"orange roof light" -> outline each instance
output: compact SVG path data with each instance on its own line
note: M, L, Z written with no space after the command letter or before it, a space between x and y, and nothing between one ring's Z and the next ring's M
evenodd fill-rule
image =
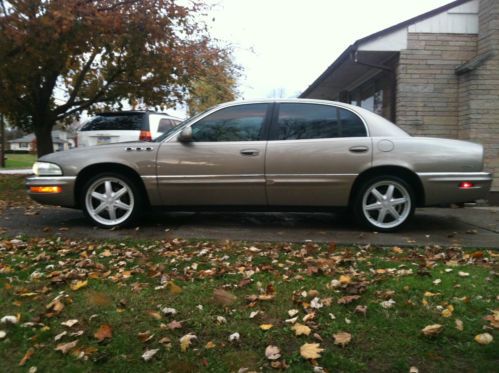
M62 192L62 187L60 186L31 186L30 189L31 192L36 193L58 193Z

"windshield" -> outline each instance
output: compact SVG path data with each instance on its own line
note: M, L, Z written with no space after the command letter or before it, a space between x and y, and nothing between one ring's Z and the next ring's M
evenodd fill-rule
M152 142L161 142L173 133L179 130L182 130L185 126L209 111L213 109L214 108L210 108L210 109L204 111L194 116L183 121L177 125L171 128L159 136L152 140Z

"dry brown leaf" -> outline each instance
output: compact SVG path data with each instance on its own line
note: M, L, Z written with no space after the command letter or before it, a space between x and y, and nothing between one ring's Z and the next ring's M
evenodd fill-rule
M235 295L225 290L221 289L215 289L213 293L213 295L215 302L224 306L228 306L231 305L236 302L237 298Z
M462 331L464 330L464 326L462 321L458 319L455 320L455 325L457 330Z
M29 348L21 360L19 361L18 366L24 366L27 361L31 358L34 353L34 349L33 348Z
M276 360L280 358L281 354L280 355L280 350L277 346L269 345L268 347L267 345L265 352L265 356L270 360Z
M71 284L70 286L71 290L76 291L87 286L88 285L88 281L86 280L84 281L76 281L72 283Z
M337 345L341 345L343 347L347 345L351 341L352 337L350 333L344 332L338 332L340 333L333 334L335 341L334 343Z
M361 297L358 295L347 295L349 296L345 296L338 299L337 303L340 304L347 304L359 299Z
M75 347L77 345L78 341L79 340L74 340L74 341L66 343L58 344L55 349L55 351L60 351L64 354L65 354Z
M174 283L175 282L171 281L169 282L168 282L167 286L171 294L176 295L182 293L182 288Z
M347 275L341 275L339 279L339 282L343 285L349 284L351 281L351 277Z
M321 349L319 343L306 343L300 347L300 353L303 358L308 359L316 359L321 357L320 353L324 351L324 349Z
M426 336L434 336L438 334L443 330L443 326L439 324L431 324L433 325L429 325L422 329L421 332Z
M366 316L368 307L363 305L357 305L354 310L355 313L358 313L363 315Z
M296 331L295 332L295 335L299 336L300 335L306 335L308 336L310 334L311 330L308 326L298 323L296 323L292 326L292 330Z
M147 362L148 361L160 350L158 349L153 349L149 350L146 350L142 355L142 359Z
M474 340L478 343L484 345L490 344L493 340L493 336L491 334L487 333L482 333L484 334L479 334L474 337Z
M175 320L174 320L167 324L168 329L173 330L182 328L182 323Z
M206 343L205 348L208 349L212 349L216 347L216 344L214 342L210 341Z
M94 334L94 337L100 342L104 341L106 339L111 339L112 337L112 327L108 324L102 324L99 328Z
M154 336L154 334L151 334L149 330L148 330L144 332L139 332L137 336L141 342L145 343L151 340Z
M260 327L260 329L265 331L271 329L273 326L273 324L261 324Z

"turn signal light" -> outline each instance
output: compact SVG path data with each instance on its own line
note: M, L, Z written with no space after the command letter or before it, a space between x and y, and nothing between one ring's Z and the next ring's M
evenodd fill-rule
M59 193L62 191L62 187L60 186L31 186L30 189L31 192L36 193Z
M151 131L146 131L142 130L140 133L139 138L140 141L152 141Z
M466 182L462 182L459 184L459 188L462 189L468 189L474 187L474 184L472 182L464 181Z

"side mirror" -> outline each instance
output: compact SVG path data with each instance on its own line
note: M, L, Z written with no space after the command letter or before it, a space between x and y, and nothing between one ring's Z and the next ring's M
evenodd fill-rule
M190 127L186 127L180 132L177 138L179 142L192 142L193 140L192 134L192 130Z

